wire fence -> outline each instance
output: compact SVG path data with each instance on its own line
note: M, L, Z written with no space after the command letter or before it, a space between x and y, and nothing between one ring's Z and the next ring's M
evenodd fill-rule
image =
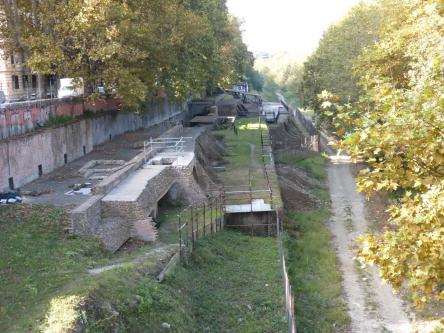
M276 214L277 232L277 237L279 245L279 249L280 263L282 272L284 288L285 292L285 298L286 312L288 324L288 333L296 333L295 317L294 298L291 283L290 283L286 266L285 251L284 243L283 238L283 225L277 212Z

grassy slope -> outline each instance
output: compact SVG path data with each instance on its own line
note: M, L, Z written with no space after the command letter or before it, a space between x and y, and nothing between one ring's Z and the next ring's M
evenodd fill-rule
M110 332L114 329L118 332L162 332L161 323L166 322L172 325L171 332L282 332L285 325L283 318L282 289L279 267L277 244L274 239L248 237L234 232L222 232L213 237L200 240L188 263L180 265L174 275L161 284L156 281L154 275L158 259L149 259L95 276L87 276L85 269L108 264L117 259L131 259L147 250L147 246L130 255L110 255L96 241L67 238L63 231L63 213L55 208L39 206L27 207L10 206L0 208L0 243L2 255L0 259L0 310L0 331L9 333L29 331L62 332L80 315L77 306L81 300L87 300L83 318L88 324L89 332Z
M195 249L188 263L180 264L173 275L169 277L161 284L136 272L121 274L120 280L109 281L112 277L105 277L101 282L97 294L105 295L114 308L125 320L119 321L105 314L106 320L89 317L89 329L93 332L108 332L111 327L118 327L118 332L163 332L162 323L168 323L172 327L167 331L184 333L195 332L265 332L276 333L285 331L286 324L284 318L281 281L279 270L278 252L276 240L267 238L254 238L234 232L221 232L214 236L199 240ZM262 255L257 255L259 248ZM139 298L139 302L132 301Z
M303 212L287 212L286 222L287 242L289 275L295 295L296 316L298 333L348 332L349 319L346 306L342 298L341 276L338 267L335 253L331 246L331 235L326 225L328 219L330 215L327 202L329 196L326 188L317 188L312 191L318 198L324 201L324 205L311 211ZM321 181L326 180L325 159L318 154L313 153L305 154L283 156L280 162L305 170L308 175Z
M84 272L87 267L91 267L107 260L109 254L95 241L71 239L65 237L61 223L64 211L48 207L34 206L30 209L25 207L0 207L0 295L0 332L23 332L28 327L32 328L40 325L39 320L50 305L51 298L63 293L62 287L71 282L75 276Z

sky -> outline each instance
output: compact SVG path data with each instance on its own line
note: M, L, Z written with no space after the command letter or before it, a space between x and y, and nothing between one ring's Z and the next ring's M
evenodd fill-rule
M230 13L243 21L242 27L244 40L248 46L250 51L272 53L286 52L302 59L314 51L323 33L331 24L344 16L351 7L359 2L359 0L228 0L227 3Z

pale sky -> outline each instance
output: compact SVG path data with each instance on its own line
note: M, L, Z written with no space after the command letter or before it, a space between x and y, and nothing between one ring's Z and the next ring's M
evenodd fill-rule
M227 4L231 14L238 17L244 22L242 26L244 39L250 50L254 52L260 51L269 53L288 52L299 57L304 57L310 54L316 47L320 38L329 25L344 16L351 7L359 2L359 0L228 0Z

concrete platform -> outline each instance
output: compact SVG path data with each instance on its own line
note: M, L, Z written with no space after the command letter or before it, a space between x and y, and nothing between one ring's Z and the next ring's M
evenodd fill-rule
M230 214L237 213L259 212L268 212L273 211L270 204L264 203L266 202L262 199L252 200L252 204L230 205L226 205L225 208L225 212Z
M143 192L147 187L150 181L157 176L169 166L162 165L148 165L141 169L140 169L135 172L107 195L101 200L105 202L108 201L125 201L129 202L133 201L137 201Z
M166 152L165 153L161 152L147 162L143 167L144 169L148 169L153 166L161 165L170 160L173 161L172 164L168 164L172 167L187 167L191 165L194 160L194 152L186 152L178 154L178 155Z

